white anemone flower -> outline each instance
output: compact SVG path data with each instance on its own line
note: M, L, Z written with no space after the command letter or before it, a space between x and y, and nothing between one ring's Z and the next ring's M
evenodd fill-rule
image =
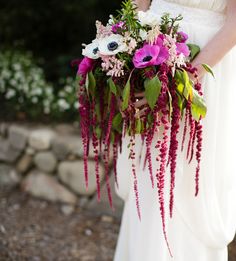
M95 39L90 44L86 45L84 49L83 48L82 53L83 55L92 59L97 59L99 58L99 54L98 41L99 40Z
M128 47L123 36L118 34L112 34L112 35L102 38L99 41L99 46L98 46L100 54L103 55L114 55L120 52L126 52Z
M148 25L149 26L153 27L158 25L159 23L159 22L158 18L156 14L150 11L145 12L141 11L139 11L138 14L138 19L141 25L144 26Z

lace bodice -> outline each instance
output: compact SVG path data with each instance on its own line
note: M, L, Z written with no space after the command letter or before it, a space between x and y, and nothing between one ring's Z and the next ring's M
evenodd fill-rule
M174 3L186 6L198 8L211 10L212 11L221 12L225 12L226 8L226 4L227 0L164 0L167 2ZM157 5L159 0L153 0L153 2Z

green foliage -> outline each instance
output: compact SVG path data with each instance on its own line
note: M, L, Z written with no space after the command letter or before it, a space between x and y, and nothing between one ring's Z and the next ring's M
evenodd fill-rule
M146 79L144 83L145 91L145 98L146 98L149 105L151 109L153 109L158 99L161 89L161 83L158 77L158 76L153 77L155 78L150 79Z
M190 52L190 62L194 60L197 55L198 55L200 51L200 47L198 45L192 44L187 44L188 48L189 46Z
M203 68L207 71L206 72L210 73L213 77L215 77L212 69L209 65L205 64L202 64Z
M51 84L46 81L43 69L35 63L31 54L29 53L23 53L15 51L5 50L7 51L0 52L0 101L1 105L0 118L7 120L21 118L33 120L53 119L58 120L73 120L78 117L77 110L78 104L76 94L76 86L73 78L61 78L59 85L62 86L60 91L56 92Z
M110 86L110 91L115 95L117 95L117 89L115 84L111 77L108 79L109 88Z
M124 88L122 96L123 100L122 105L122 109L123 111L127 109L128 107L130 95L130 78L129 78Z
M192 115L196 121L199 121L200 117L204 118L206 116L207 108L204 100L193 87L193 86L186 71L184 70L176 70L175 78L177 86L178 104L182 114L186 103L185 101L190 101L191 103L191 111Z
M122 9L117 11L118 12L118 16L115 19L115 21L125 21L126 26L128 30L131 34L133 36L136 38L139 34L139 31L142 27L139 22L137 18L137 6L135 5L134 4L132 0L127 0L121 3L123 4L121 5Z
M179 15L173 18L172 17L171 18L169 13L164 13L162 17L161 18L161 22L160 26L161 30L162 33L166 33L168 34L172 31L173 35L174 33L175 35L179 28L179 26L178 22L182 20L183 19L182 15Z

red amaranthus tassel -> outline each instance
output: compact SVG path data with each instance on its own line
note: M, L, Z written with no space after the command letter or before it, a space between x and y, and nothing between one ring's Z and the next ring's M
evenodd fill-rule
M198 122L196 128L197 145L196 148L197 148L196 153L197 164L195 178L195 185L196 183L195 192L195 196L197 196L199 191L199 179L200 165L201 159L202 143L202 126L200 122Z
M89 146L89 142L90 134L89 136L90 116L90 104L87 96L86 91L84 86L81 86L79 90L79 95L78 93L79 99L79 103L80 105L78 111L79 109L80 117L80 125L82 141L83 145L83 149L84 153L83 152L84 169L85 181L86 189L88 189L88 162Z
M151 146L154 135L155 132L157 128L156 129L157 121L157 114L156 110L153 112L154 116L154 120L152 128L149 128L145 133L145 138L146 148L145 159L143 169L144 171L146 164L147 160L148 162L148 166L150 177L152 188L154 188L154 181L152 165L151 152Z
M140 222L141 220L141 214L139 200L138 186L138 182L136 173L135 158L136 160L134 146L135 148L135 137L132 135L130 138L130 157L132 161L132 171L134 182L133 181L134 188L135 198L137 210L138 215Z
M189 138L187 151L186 160L188 159L190 154L191 148L192 143L193 143L195 131L195 123L196 123L192 116L190 112L188 113L189 119L190 133Z
M187 131L188 120L189 116L190 110L188 109L190 105L189 106L189 102L187 105L187 109L185 110L185 114L184 127L182 140L181 147L181 151L183 151L186 137Z
M179 122L181 117L181 113L179 108L178 105L178 99L175 93L175 88L172 88L171 90L173 103L172 101L173 110L172 114L171 125L170 142L169 153L170 169L171 178L170 185L170 201L169 203L170 217L172 217L173 211L174 197L175 177L176 167L177 163L177 159L178 141L177 136L179 132L180 125ZM176 85L172 86L175 87L175 86Z
M114 117L115 113L116 98L114 94L112 92L111 94L110 109L108 122L107 125L107 130L105 139L105 143L108 144L108 138L109 140L112 125L112 121Z
M162 111L163 115L161 118L161 121L164 126L163 139L161 143L160 150L160 167L156 174L157 180L158 196L160 207L161 216L162 220L163 232L166 243L171 256L173 256L172 255L167 238L167 236L165 224L165 206L164 197L165 177L166 167L168 148L168 131L169 127L167 118L167 114L164 110Z
M97 187L97 199L99 203L100 201L100 184L99 167L99 149L98 151L99 140L97 136L95 131L96 125L96 121L95 104L95 100L94 98L91 104L91 111L92 117L91 124L93 129L92 132L92 141L94 154L95 168L96 183Z

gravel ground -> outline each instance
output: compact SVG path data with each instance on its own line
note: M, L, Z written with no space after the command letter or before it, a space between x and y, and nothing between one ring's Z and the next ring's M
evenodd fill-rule
M64 206L64 212L62 205L49 203L32 198L18 191L15 191L10 193L0 192L0 261L14 260L25 261L39 261L43 260L68 261L72 260L87 261L111 261L113 256L120 224L118 220L110 216L98 216L94 213L80 209L79 207L75 209L73 213L69 213L71 209Z
M113 256L119 230L120 220L117 218L105 215L100 216L87 210L82 209L78 207L73 211L66 205L48 203L31 197L17 190L12 191L0 191L0 261L42 261L46 260L59 261L112 261ZM236 261L236 239L229 247L229 261Z

